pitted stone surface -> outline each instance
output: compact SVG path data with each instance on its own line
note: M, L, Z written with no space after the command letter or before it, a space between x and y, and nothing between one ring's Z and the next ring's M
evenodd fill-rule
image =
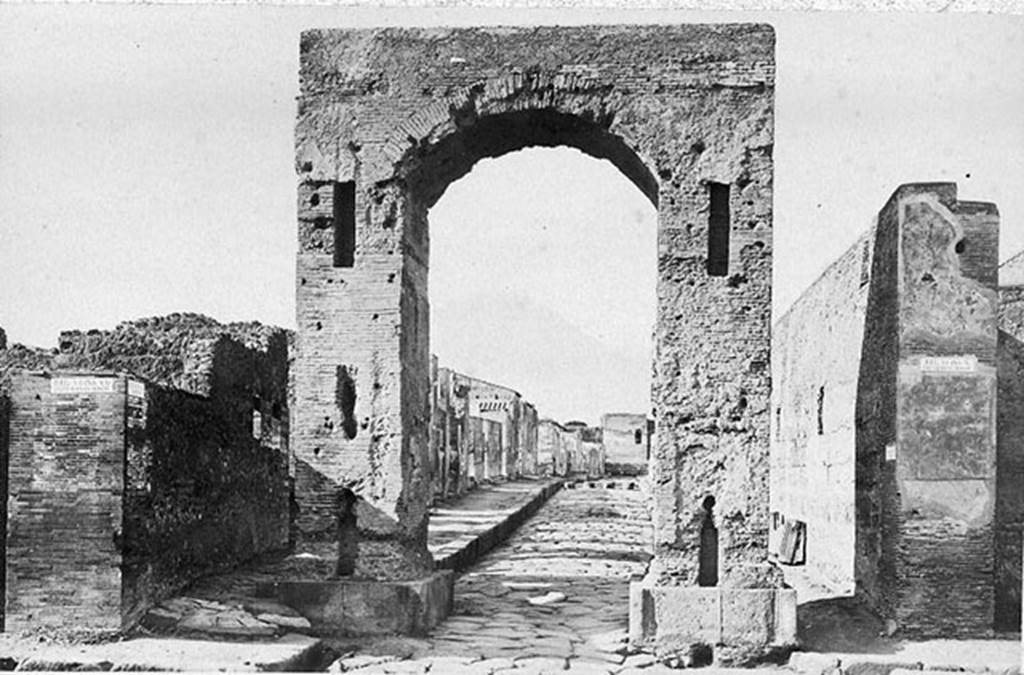
M723 582L771 585L771 575L731 574L764 560L767 528L769 354L772 212L774 33L768 25L709 25L442 29L312 30L302 34L299 110L296 132L298 187L297 333L292 438L296 457L299 527L308 532L330 529L334 494L343 486L353 490L397 521L403 546L424 547L430 490L428 445L429 321L429 209L448 186L480 160L531 146L569 146L610 161L658 207L658 302L653 389L657 434L651 465L657 579L696 583L701 501L712 494L718 503ZM727 185L728 245L717 257L727 261L726 275L709 274L712 192ZM346 416L337 396L339 371L348 375L355 390L356 437L342 433ZM341 198L354 191L354 207Z
M644 493L638 490L600 488L560 491L509 539L467 571L456 583L456 602L454 615L435 629L418 652L402 662L407 670L396 670L397 664L382 663L359 668L361 673L415 672L493 674L507 671L515 674L559 672L616 673L623 669L654 669L652 658L634 658L627 664L628 585L631 579L641 578L650 556L650 527ZM547 605L531 605L528 599L550 592L563 593L566 599Z
M897 630L915 637L988 637L994 630L1018 630L1021 503L1017 497L1021 460L1009 427L1016 415L1012 405L997 410L997 387L1012 400L1011 370L1015 358L997 334L998 212L993 204L958 200L955 183L917 183L897 187L868 232L814 283L775 326L771 504L782 520L806 523L806 565L839 596L855 592Z

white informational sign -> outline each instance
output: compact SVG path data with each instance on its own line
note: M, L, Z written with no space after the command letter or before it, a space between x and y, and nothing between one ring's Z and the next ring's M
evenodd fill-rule
M132 380L128 380L127 391L129 397L144 398L146 393L145 384L141 382Z
M254 411L252 419L252 435L254 439L259 440L262 438L262 414L258 411Z
M977 358L973 355L965 355L961 356L922 357L920 365L922 372L928 372L958 373L975 372L977 369Z
M115 384L119 382L119 378L113 377L55 377L50 380L50 392L56 394L108 393L113 393L115 389Z

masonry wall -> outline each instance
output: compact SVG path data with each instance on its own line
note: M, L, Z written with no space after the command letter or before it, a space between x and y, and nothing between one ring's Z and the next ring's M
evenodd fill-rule
M602 416L601 424L606 470L610 475L639 475L646 473L651 441L647 416L642 414L610 413Z
M888 586L898 625L907 632L934 635L986 635L992 630L994 610L994 516L996 496L996 396L998 216L993 204L956 201L955 185L907 196L901 207L900 353L896 472L899 508L895 525L900 531L895 583Z
M132 623L150 606L175 593L203 574L235 566L261 553L288 548L290 487L287 453L273 430L274 417L253 411L251 396L236 391L234 396L220 388L230 385L221 381L210 398L152 385L127 398L128 441L124 507L124 622Z
M999 269L999 290L1000 312L999 320L997 449L998 463L996 497L996 591L995 596L996 630L1017 632L1021 624L1021 602L1022 532L1024 528L1024 499L1019 488L1024 478L1024 343L1024 252L1005 262Z
M149 607L199 576L289 544L288 409L287 409L288 335L283 330L251 324L222 325L199 315L174 315L124 323L110 331L64 331L57 353L18 347L0 352L0 391L10 391L17 425L11 435L13 452L18 449L33 460L24 462L11 493L31 502L32 509L11 509L8 529L24 540L12 553L20 556L7 602L14 603L12 630L32 624L96 629L131 625ZM45 562L53 545L44 532L52 523L68 521L67 537L57 539L69 570L76 569L73 552L101 541L115 542L112 550L102 550L103 576L96 572L98 554L87 551L74 574ZM82 479L84 494L65 497L75 503L85 503L83 524L65 512L72 508L61 502L63 487L51 487L51 477L95 472L115 474L110 483ZM72 391L55 390L49 398L36 391L67 380ZM55 374L52 379L22 370L45 368ZM95 369L132 368L133 377ZM27 591L19 579L38 580L39 587ZM79 595L48 590L52 586L78 589ZM104 490L102 499L86 488L94 483ZM66 612L53 609L54 598L71 608ZM40 551L39 557L20 554L18 547ZM144 375L160 378L167 387L146 382ZM107 383L99 392L81 388ZM50 425L37 424L36 419L55 419ZM77 615L96 613L98 622Z
M569 455L566 445L568 434L565 429L552 420L541 420L538 425L538 443L537 448L539 469L542 475L557 476L567 476L569 469Z
M599 441L581 441L581 450L583 465L585 473L588 478L597 478L605 475L605 464L604 445Z
M998 275L1000 310L1000 329L1020 340L1024 340L1024 251L1011 258L1001 265L998 271Z
M855 441L856 450L855 501L856 542L854 562L856 593L884 614L891 615L891 608L884 606L884 597L880 590L883 581L895 576L895 514L898 508L895 502L896 487L892 463L886 458L889 450L895 448L897 408L896 384L899 354L899 282L899 233L894 221L897 205L891 198L875 221L870 278L863 338L858 366L858 389L856 402Z
M125 426L124 417L126 392L124 379L110 374L89 374L84 378L51 377L37 374L11 374L8 470L5 630L18 632L45 627L71 628L82 631L116 631L121 629L121 563ZM87 379L91 390L76 391L76 383Z
M538 476L538 416L536 408L526 401L523 406L518 435L521 446L519 473L526 476Z
M714 493L723 512L739 514L722 528L723 580L740 587L770 583L771 569L763 565L767 530L769 350L771 261L774 34L769 26L740 24L715 26L535 28L339 31L306 31L301 39L301 87L296 135L298 210L296 413L294 429L297 457L321 478L300 486L299 501L305 513L317 510L320 490L344 482L401 523L401 546L422 551L430 486L423 473L428 465L429 307L426 275L429 265L428 211L451 182L470 170L475 161L531 146L567 145L611 161L659 208L658 317L653 395L659 432L652 462L654 482L655 578L673 583L696 583L701 500ZM359 426L355 437L321 430L324 419L337 420L341 412L331 395L339 367L354 375ZM728 245L710 254L709 198L728 185Z
M0 493L6 497L9 493L9 489L10 423L10 400L6 392L0 389ZM7 598L6 585L7 535L8 531L8 498L0 499L0 561L4 561L5 568L4 573L0 575L0 597L5 599L0 605L0 631L5 630L6 596ZM3 344L0 348L6 348Z
M492 479L513 479L522 475L536 475L537 422L535 409L512 389L460 374L448 368L438 367L435 362L432 366L430 448L432 493L438 498L460 494L469 488L470 484Z
M11 379L10 464L6 598L6 630L19 631L40 627L92 631L112 631L133 625L144 611L205 573L232 566L262 552L287 547L289 530L287 456L278 448L261 445L261 431L248 407L243 417L228 418L219 400L161 387L109 372L55 371L50 375L20 371Z
M1005 332L1000 330L998 355L997 444L996 521L995 542L996 549L995 572L995 628L1000 631L1017 632L1021 624L1022 580L1021 576L1024 523L1024 492L1020 489L1024 478L1024 342Z
M806 292L776 328L772 504L783 516L807 522L807 564L842 592L854 581L856 593L905 634L949 637L986 635L993 627L995 497L996 493L996 281L998 218L993 205L958 201L954 184L919 184L899 187L879 214L875 226Z
M469 407L471 415L497 425L485 424L488 429L498 429L493 437L488 434L486 470L484 478L515 478L515 468L519 455L519 444L518 431L521 397L517 392L509 388L479 379L466 377L469 387Z
M780 515L782 520L804 522L806 529L806 565L809 571L837 593L853 592L854 581L855 516L854 512L855 424L861 352L863 341L875 230L862 237L822 274L773 327L773 367L771 469L771 511Z

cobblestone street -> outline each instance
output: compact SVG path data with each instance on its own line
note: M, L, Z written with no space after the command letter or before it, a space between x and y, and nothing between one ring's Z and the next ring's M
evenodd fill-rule
M650 526L641 489L629 489L629 481L604 480L563 488L509 539L464 573L457 582L455 614L422 640L403 639L392 645L406 652L386 654L388 643L377 644L365 652L342 658L331 667L336 673L355 669L367 675L374 673L544 673L548 672L627 673L641 667L648 673L660 670L647 655L627 656L625 646L628 617L628 588L630 580L642 576L649 558Z

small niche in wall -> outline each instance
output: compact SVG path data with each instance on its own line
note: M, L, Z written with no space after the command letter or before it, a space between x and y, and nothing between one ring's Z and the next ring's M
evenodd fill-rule
M713 496L706 496L702 503L703 514L699 538L698 575L698 586L705 587L712 587L717 586L718 578L718 531L714 523L714 516L713 511L716 501Z
M334 183L333 207L334 233L334 259L333 263L335 267L354 267L354 260L356 220L355 215L355 183L351 181Z
M729 271L730 223L730 215L729 200L730 186L726 184L713 182L708 184L709 192L709 216L708 239L707 272L708 276L727 276Z

